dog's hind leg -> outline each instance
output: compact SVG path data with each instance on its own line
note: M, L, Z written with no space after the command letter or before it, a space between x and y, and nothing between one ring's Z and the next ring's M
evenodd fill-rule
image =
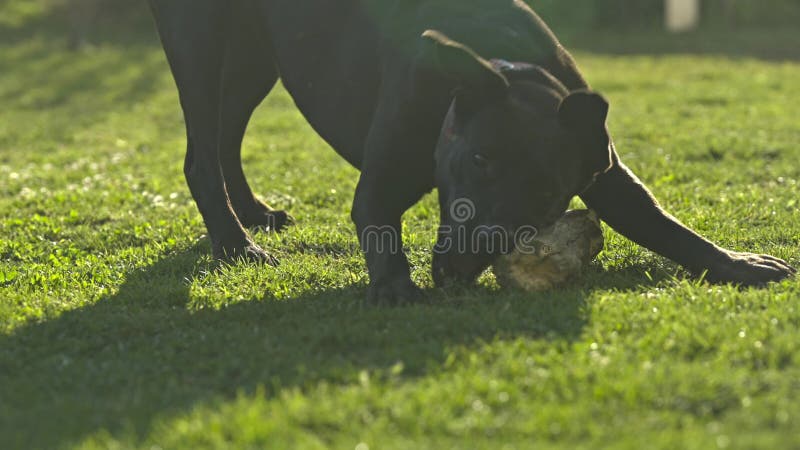
M228 37L231 29L231 9L229 3L223 0L151 0L150 3L167 57L178 89L187 129L187 149L184 171L188 185L206 224L215 258L226 259L243 258L271 263L277 262L250 239L233 210L226 189L219 154L219 146L221 141L222 79Z
M234 211L242 225L247 228L256 227L273 231L277 231L291 223L291 217L283 211L274 210L255 197L245 177L242 167L241 152L242 142L248 122L254 110L272 89L278 78L278 73L266 33L259 32L259 23L243 7L233 11L233 23L237 24L229 33L222 80L221 129L219 156L227 191Z

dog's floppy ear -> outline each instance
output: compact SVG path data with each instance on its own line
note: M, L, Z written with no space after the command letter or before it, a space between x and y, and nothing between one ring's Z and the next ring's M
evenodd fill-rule
M606 125L609 109L609 103L603 96L588 90L579 90L571 93L562 100L558 110L558 119L562 126L567 129L580 144L586 158L589 168L593 175L607 171L612 166L610 139Z
M582 131L587 132L603 130L605 133L605 126L609 109L609 103L600 94L587 90L578 90L567 95L562 101L559 107L558 114L559 120L563 126L575 131Z
M454 80L462 88L472 88L494 93L505 92L509 86L509 80L488 61L463 44L453 40L437 30L427 30L422 35L423 39L433 44L433 58L438 70Z

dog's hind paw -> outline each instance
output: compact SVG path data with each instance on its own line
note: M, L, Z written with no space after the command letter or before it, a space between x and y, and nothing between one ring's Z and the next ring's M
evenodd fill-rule
M245 213L239 214L239 219L243 227L260 231L271 232L278 232L289 226L293 225L295 222L294 218L286 212L281 210L269 210L265 209L257 212Z
M213 249L213 255L216 260L228 263L246 262L249 263L264 264L275 267L279 265L279 260L254 243L248 241L245 245L229 246L220 246Z

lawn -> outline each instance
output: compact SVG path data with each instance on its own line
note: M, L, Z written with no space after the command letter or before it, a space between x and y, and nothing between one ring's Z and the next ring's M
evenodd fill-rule
M274 206L290 210L298 225L279 235L257 234L254 239L281 259L278 269L249 265L219 266L212 261L205 230L182 177L183 121L163 54L147 22L98 32L105 40L76 52L66 51L57 14L0 3L0 314L0 448L374 448L666 448L800 448L800 281L792 280L760 290L710 285L690 279L679 267L606 229L607 247L588 271L566 289L535 295L500 290L488 275L473 289L433 290L429 270L438 210L432 194L405 215L406 237L415 280L429 289L431 304L399 308L364 308L367 277L348 212L358 174L312 133L284 91L278 87L254 116L245 145L245 169L255 190ZM674 48L662 35L605 36L602 40L575 39L577 58L588 78L612 103L610 127L621 155L672 213L711 239L736 250L771 253L800 266L800 216L797 193L800 167L800 53L787 51L787 38L800 42L800 31L753 32L756 44L722 32L684 36Z

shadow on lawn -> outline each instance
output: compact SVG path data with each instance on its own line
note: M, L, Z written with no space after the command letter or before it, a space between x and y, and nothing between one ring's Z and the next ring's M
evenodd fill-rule
M569 341L579 336L588 318L585 301L589 292L579 289L560 291L558 296L510 294L485 291L463 295L438 294L431 305L401 308L363 308L359 302L365 293L362 286L307 294L291 299L254 298L217 310L190 310L189 279L201 269L198 260L207 249L200 247L162 260L145 269L131 273L115 295L46 322L24 326L9 336L0 337L0 386L1 448L52 448L73 443L104 428L114 436L144 437L157 419L188 411L199 402L230 398L240 391L251 392L263 385L269 397L288 387L304 387L323 380L331 384L357 381L360 371L387 369L401 361L404 377L415 377L441 368L452 348L473 347L492 340L518 338ZM626 288L623 276L610 278L613 287Z

